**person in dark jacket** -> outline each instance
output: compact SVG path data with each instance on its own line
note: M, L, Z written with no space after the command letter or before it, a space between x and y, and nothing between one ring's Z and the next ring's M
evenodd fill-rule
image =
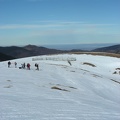
M10 67L11 63L9 60L8 65L8 69Z
M24 62L22 66L23 68L24 70L25 68L25 64Z
M39 70L39 66L36 62L35 64L36 70Z

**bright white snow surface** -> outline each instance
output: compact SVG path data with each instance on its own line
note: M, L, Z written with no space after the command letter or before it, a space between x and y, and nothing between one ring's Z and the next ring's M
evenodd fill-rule
M7 68L7 61L0 63L0 120L120 120L120 74L113 74L116 68L120 68L120 58L106 57L100 56L86 55L64 54L62 55L41 56L37 56L45 59L37 61L32 61L32 58L35 58L35 56L33 57L18 59L10 61L12 62L11 68ZM71 57L76 58L76 61L71 61L71 67L66 60L64 61L58 60L56 61L52 59L57 57L58 58L64 58ZM23 62L28 63L28 61L31 65L31 70L19 69L19 68ZM34 65L36 62L39 63L40 69L39 71L35 70L36 69ZM90 63L95 65L96 67L91 66L86 64L82 64L85 62ZM16 69L14 65L15 60L18 64ZM45 60L46 57L51 57L51 60Z

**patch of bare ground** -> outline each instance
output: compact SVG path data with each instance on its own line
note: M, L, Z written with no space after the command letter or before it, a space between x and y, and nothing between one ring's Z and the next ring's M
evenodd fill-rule
M90 72L90 71L83 69L79 69L86 72Z
M88 65L94 67L96 67L94 64L86 62L84 62L83 65Z
M69 86L68 87L73 89L77 89L77 88Z
M59 87L55 86L51 87L51 89L54 89L64 91L71 92L69 90L63 89Z
M111 80L119 84L120 84L120 82L113 79L109 79Z
M76 88L71 86L67 86L59 84L55 84L49 83L50 85L54 85L50 88L53 89L64 91L70 92L70 90L74 89L78 89ZM69 89L69 90L68 91L68 89Z
M102 78L103 77L95 74L91 74L94 76L92 77L98 77Z
M68 88L77 89L77 88L70 86L66 86L58 84L55 85L59 86L68 87Z
M115 57L120 58L120 54L113 53L101 52L72 52L69 54L86 54L90 55L88 54L93 55L97 55L104 56Z

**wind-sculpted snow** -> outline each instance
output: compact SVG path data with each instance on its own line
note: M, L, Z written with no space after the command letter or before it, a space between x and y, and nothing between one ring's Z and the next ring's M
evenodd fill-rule
M7 67L7 63L8 61L0 63L0 120L120 120L120 83L119 85L120 80L119 69L116 74L112 74L116 69L120 67L120 59L118 58L88 55L77 55L71 54L73 55L62 54L64 55L56 55L56 57L62 58L75 58L77 61L71 61L71 65L66 61L43 60L37 61L31 60L36 56L27 58L13 60L10 68ZM31 70L23 69L18 68L24 63L31 63ZM34 66L36 62L39 64L40 70L36 70L35 66ZM17 68L15 68L14 64L15 60L17 63ZM82 63L89 63L96 66L94 67L87 64ZM46 56L39 56L44 58L48 56ZM55 56L51 56L49 57L54 58Z

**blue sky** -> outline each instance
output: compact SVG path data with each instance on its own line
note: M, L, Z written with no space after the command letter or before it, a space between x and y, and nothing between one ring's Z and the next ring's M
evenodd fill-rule
M36 45L57 44L68 44L99 43L120 43L120 0L0 0L0 46L17 45L23 45L32 44Z

